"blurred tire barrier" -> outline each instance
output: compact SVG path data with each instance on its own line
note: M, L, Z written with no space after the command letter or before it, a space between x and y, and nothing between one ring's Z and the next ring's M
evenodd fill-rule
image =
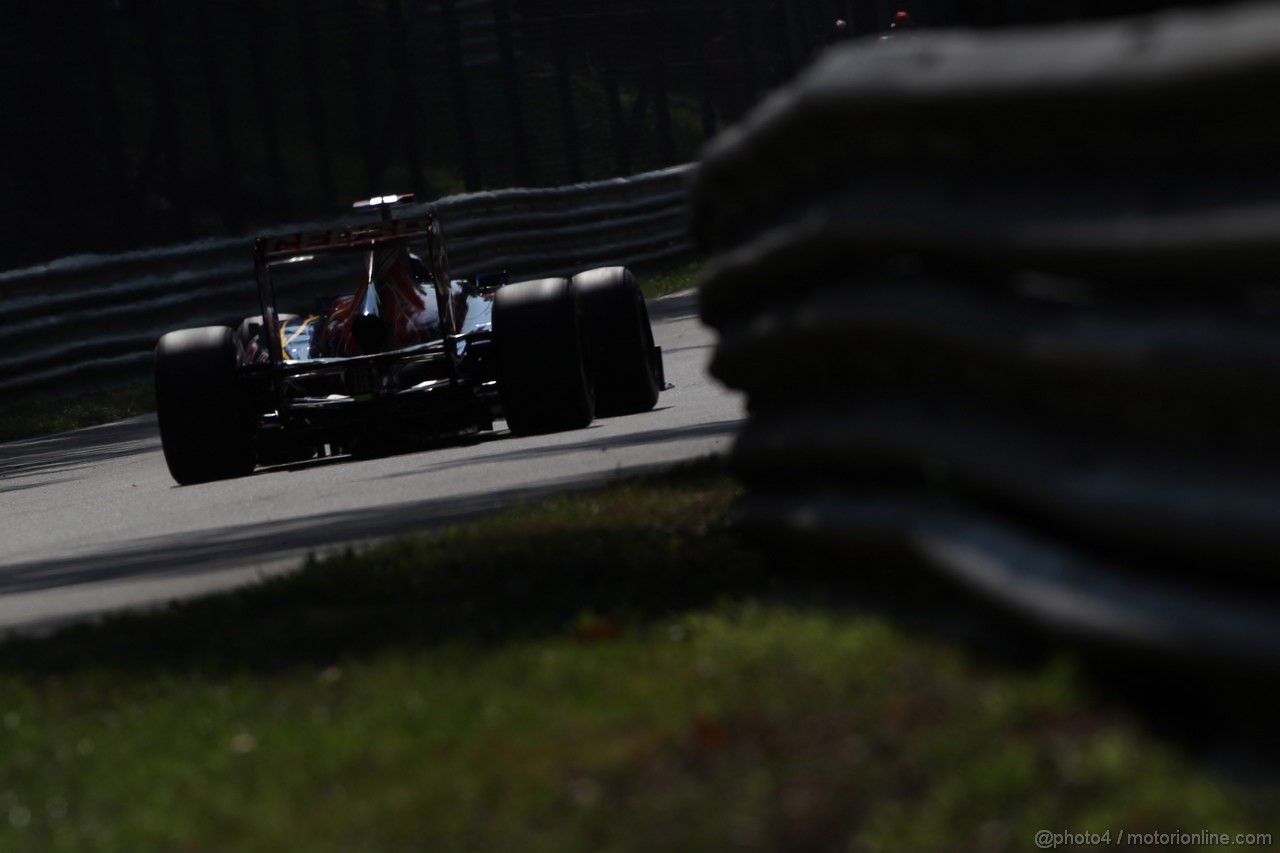
M9 399L49 391L74 391L146 373L157 338L170 329L234 323L259 312L249 238L213 240L111 256L76 256L33 268L0 273L0 312L8 345L0 359L0 389ZM627 178L548 189L514 189L449 197L436 202L446 236L452 273L462 275L507 269L515 279L571 274L589 266L650 263L685 255L691 250L687 223L689 165ZM320 229L362 220L349 217L325 222L281 226L272 232ZM278 294L283 304L291 294L283 288ZM339 292L350 282L333 282ZM298 286L311 283L299 276Z
M790 548L818 547L841 572L872 572L876 554L900 556L924 578L1074 640L1174 660L1280 669L1280 160L1280 116L1258 108L1280 82L1280 10L1254 5L1202 13L1182 12L1109 24L978 34L960 32L830 51L810 72L712 143L694 181L694 230L711 257L700 288L703 318L721 333L712 372L749 396L750 421L734 448L733 466L748 488L739 512L745 528Z

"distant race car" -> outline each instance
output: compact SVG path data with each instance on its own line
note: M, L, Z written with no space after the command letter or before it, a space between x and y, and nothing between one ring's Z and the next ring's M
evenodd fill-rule
M258 238L253 247L262 315L246 318L238 327L216 326L168 332L157 344L155 366L157 413L165 458L172 476L182 485L247 475L258 465L284 464L329 455L383 451L417 439L458 437L489 429L502 417L513 434L525 435L586 427L596 415L620 415L652 410L664 385L662 353L654 343L646 305L631 272L623 267L597 268L569 277L507 283L506 273L452 280L436 212L411 205L412 196L387 196L356 203L357 208L379 211L381 218L365 225ZM306 315L277 312L277 292L296 302L315 306Z

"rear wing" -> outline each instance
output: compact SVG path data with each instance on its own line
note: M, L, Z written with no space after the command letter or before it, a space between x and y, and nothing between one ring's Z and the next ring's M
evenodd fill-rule
M263 237L255 240L255 254L260 261L267 264L287 263L304 260L317 254L351 251L366 251L382 245L419 240L426 240L432 243L431 249L433 256L439 249L436 244L441 243L438 221L433 207L419 214L398 219L393 218L397 206L410 204L415 200L413 193L379 196L357 201L351 206L358 211L378 211L381 221L353 226L339 226L323 230Z
M347 251L366 251L382 245L420 240L432 241L438 233L434 212L419 215L353 226L342 226L316 231L261 237L255 241L255 254L267 265L300 261L317 255Z
M354 252L368 252L382 246L425 241L428 247L428 264L434 283L441 320L448 333L456 333L451 301L449 297L450 277L443 237L434 206L423 212L397 219L392 217L396 206L413 201L413 194L378 197L357 202L352 206L358 210L378 210L381 220L362 224L338 226L319 230L258 237L254 242L255 269L264 324L268 330L268 348L272 363L283 364L283 356L279 342L278 314L270 268L277 265L311 260L320 255Z

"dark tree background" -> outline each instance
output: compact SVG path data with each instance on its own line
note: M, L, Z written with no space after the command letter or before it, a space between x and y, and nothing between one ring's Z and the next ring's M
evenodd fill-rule
M921 26L994 26L1121 14L1176 4L1154 0L219 0L48 0L6 4L0 51L0 270L79 252L118 250L213 235L242 234L281 220L330 216L360 196L406 190L432 195L517 185L548 185L628 174L694 159L704 141L813 59L836 35L835 20L848 20L853 37L876 35L899 8L911 12Z

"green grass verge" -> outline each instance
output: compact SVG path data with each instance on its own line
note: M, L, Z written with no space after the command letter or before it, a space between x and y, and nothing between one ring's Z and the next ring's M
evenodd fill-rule
M49 396L24 401L0 411L0 443L107 423L154 411L154 390L149 380L138 380L128 384L72 396Z
M657 266L651 269L642 267L635 271L637 280L646 299L653 299L692 288L696 286L705 261L701 259L690 259L685 261Z
M795 566L779 567L743 543L725 523L737 487L711 462L513 510L492 518L315 562L298 575L172 609L0 644L0 849L7 850L877 850L1026 850L1036 831L1277 831L1274 788L1234 786L1196 767L1126 714L1098 700L1069 660L1012 672L813 593L788 604L796 595Z

